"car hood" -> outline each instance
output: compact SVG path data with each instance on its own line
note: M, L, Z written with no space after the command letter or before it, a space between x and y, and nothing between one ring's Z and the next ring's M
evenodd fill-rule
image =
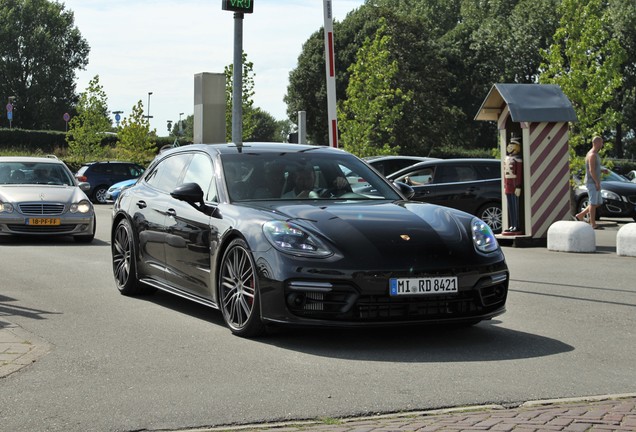
M463 261L476 255L470 230L470 222L473 216L450 208L419 202L389 202L356 204L355 202L334 202L325 204L278 205L275 209L280 216L324 237L345 256L357 256L369 263L380 266L397 258L403 263L405 259L420 264L422 259L443 260L460 261L469 266L470 261Z
M24 186L26 185L4 185L0 187L0 200L13 203L26 202L60 202L64 203L71 202L78 202L83 199L87 199L86 195L76 186L50 185Z
M636 195L636 183L629 182L611 181L603 181L601 185L602 189L617 193L617 194L627 196Z

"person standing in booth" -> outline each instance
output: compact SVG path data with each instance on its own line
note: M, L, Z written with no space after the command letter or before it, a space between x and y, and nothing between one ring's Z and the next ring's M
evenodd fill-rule
M519 199L521 194L522 176L522 171L523 167L521 153L521 145L517 138L512 138L506 148L507 155L504 160L504 192L507 198L509 227L503 233L503 235L517 235L522 233L520 228L519 213Z

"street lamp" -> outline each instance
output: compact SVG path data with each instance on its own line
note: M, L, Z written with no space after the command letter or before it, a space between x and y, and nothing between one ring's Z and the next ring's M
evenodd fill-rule
M182 135L183 133L183 127L181 117L184 113L182 112L180 113L179 114L179 135Z

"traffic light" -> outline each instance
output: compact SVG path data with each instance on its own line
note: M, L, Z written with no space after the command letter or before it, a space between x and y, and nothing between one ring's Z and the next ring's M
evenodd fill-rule
M246 13L253 13L254 0L222 0L222 9L230 11Z

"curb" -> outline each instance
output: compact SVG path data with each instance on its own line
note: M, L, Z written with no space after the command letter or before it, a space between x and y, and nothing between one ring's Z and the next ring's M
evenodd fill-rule
M417 421L421 419L447 415L476 415L492 412L512 412L516 410L531 411L554 407L555 408L571 405L600 403L609 401L618 403L623 400L634 399L636 404L636 393L626 393L624 394L614 394L567 398L538 400L531 400L515 405L504 406L497 404L468 406L416 411L400 412L357 417L338 418L336 424L330 425L323 420L318 419L310 420L295 420L257 424L227 425L190 429L178 429L173 432L223 432L244 431L248 432L267 431L295 432L326 431L349 431L358 430L368 432L379 431L410 430L397 423L401 420ZM492 430L483 427L478 430ZM358 423L361 429L355 428Z

